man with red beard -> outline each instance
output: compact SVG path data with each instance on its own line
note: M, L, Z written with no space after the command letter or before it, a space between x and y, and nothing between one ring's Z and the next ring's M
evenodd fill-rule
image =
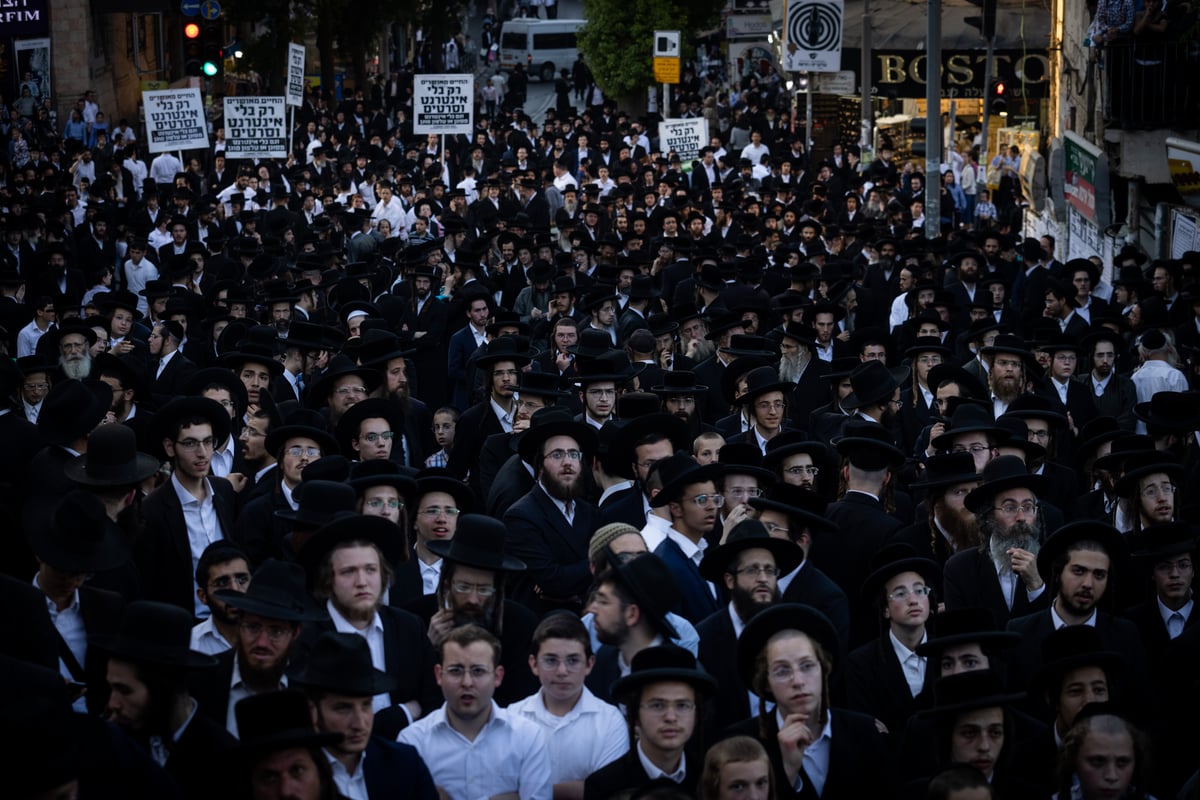
M700 638L699 659L723 688L716 698L717 727L722 730L753 715L753 710L758 707L757 699L743 683L738 673L736 658L737 640L745 626L755 614L780 601L778 575L791 573L803 560L803 551L790 540L771 537L762 522L746 519L732 528L725 543L706 554L700 568L702 574L710 581L724 585L730 595L730 603L701 622L696 628Z
M891 541L908 543L922 557L931 558L942 566L953 554L979 547L980 539L975 515L963 505L967 494L978 485L979 479L972 454L968 451L932 456L926 460L924 480L909 485L915 489L926 488L927 519L919 520L897 532Z
M1036 362L1023 339L1013 334L1002 334L996 338L992 345L982 348L981 353L990 363L988 374L988 384L993 404L993 417L998 418L1005 413L1012 402L1025 392L1027 384L1031 377L1029 373L1030 365Z
M509 551L527 564L528 569L513 588L513 598L541 614L561 607L580 614L592 578L586 554L591 535L602 523L598 507L582 498L584 487L584 465L589 464L598 440L595 430L585 423L562 419L532 427L524 434L518 447L521 460L533 467L536 477L535 485L504 514Z

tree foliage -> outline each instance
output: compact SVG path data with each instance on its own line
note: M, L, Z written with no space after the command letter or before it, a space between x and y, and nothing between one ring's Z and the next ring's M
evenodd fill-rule
M726 4L721 0L592 0L584 0L584 17L587 21L579 36L579 48L599 87L609 96L618 97L640 92L654 84L652 64L653 34L655 30L680 30L683 43L690 41L696 32L716 24L719 10Z

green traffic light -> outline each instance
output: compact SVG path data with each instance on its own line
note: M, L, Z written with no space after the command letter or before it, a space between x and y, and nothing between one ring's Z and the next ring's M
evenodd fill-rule
M211 77L217 75L219 70L217 64L211 61L205 61L202 67L203 72L206 76Z

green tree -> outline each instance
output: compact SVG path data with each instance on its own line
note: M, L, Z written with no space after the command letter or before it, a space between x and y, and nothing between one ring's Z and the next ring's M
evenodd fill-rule
M719 10L727 4L721 0L584 0L584 17L587 21L579 36L579 48L598 85L608 96L619 98L637 94L654 84L652 54L654 30L680 30L682 42L689 42L695 33L717 24Z

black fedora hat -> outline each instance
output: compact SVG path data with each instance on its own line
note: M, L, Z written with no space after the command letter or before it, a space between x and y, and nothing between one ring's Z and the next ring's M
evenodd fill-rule
M1005 692L1000 678L987 669L949 675L938 680L934 686L934 705L917 713L926 716L951 716L978 709L1006 706L1024 698L1026 694Z
M660 508L678 500L687 485L710 481L717 482L724 473L722 466L715 463L702 466L689 456L682 453L677 453L655 463L651 469L657 470L663 483L663 488L650 502L651 507Z
M805 634L820 645L835 664L840 654L840 643L836 629L825 614L809 605L793 603L776 604L756 614L745 627L737 643L737 662L739 674L746 686L753 686L756 660L771 638L780 632L792 630Z
M905 351L904 356L907 358L914 358L921 353L933 353L941 355L944 358L952 358L953 352L950 348L943 344L940 337L928 336L924 337L917 337L913 340L913 344Z
M849 375L852 388L851 393L840 402L844 409L853 410L889 399L897 388L901 386L908 380L910 373L908 367L898 367L890 369L880 361L870 360L855 368Z
M738 402L740 396L737 391L737 384L742 377L747 375L752 371L760 367L771 366L770 360L764 358L743 356L735 359L726 366L721 375L721 384L722 396L734 403Z
M1116 494L1121 497L1129 496L1136 491L1137 485L1141 479L1154 474L1166 474L1172 482L1177 485L1184 474L1184 466L1170 459L1170 454L1155 450L1134 454L1124 461L1124 471L1116 482L1114 489Z
M346 410L335 427L335 434L340 451L349 458L355 457L351 441L358 437L361 423L367 419L378 418L386 420L394 436L399 436L404 432L405 419L403 413L392 399L375 397L361 400Z
M943 611L932 619L931 632L926 642L919 644L915 651L918 655L928 658L949 648L967 644L977 643L984 650L1006 649L1016 646L1021 640L1020 634L1000 629L992 612L983 608L965 607Z
M223 443L230 434L231 420L228 411L216 401L205 397L181 396L171 400L155 413L153 422L159 439L171 438L172 434L171 429L181 421L199 419L208 422L212 430L212 436L217 443Z
M75 458L64 466L65 475L78 484L100 487L116 487L137 484L155 474L160 466L158 460L151 456L137 451L136 433L126 425L114 424L101 426L89 436L87 452Z
M123 611L116 632L91 637L90 641L112 657L129 661L189 669L211 667L218 663L216 658L190 649L191 630L193 625L193 615L177 606L154 601L143 600L130 603Z
M245 413L249 403L246 387L242 380L228 368L220 367L211 367L198 370L186 381L183 387L183 395L202 395L205 390L211 387L218 387L227 390L235 407L235 414L239 416ZM269 392L261 392L260 397L260 405L264 405L263 396L269 396Z
M89 434L101 424L111 407L113 398L112 387L99 380L82 381L69 379L54 384L44 400L37 421L38 432L46 444L65 446Z
M74 490L65 495L55 508L49 523L26 527L25 534L36 557L58 571L68 573L97 573L118 567L128 562L132 554L131 543L126 535L108 516L104 505L98 496L84 490Z
M623 563L614 553L606 550L606 558L614 579L619 582L631 593L642 614L649 618L659 632L670 638L676 638L678 634L668 615L676 602L679 592L677 583L669 567L658 557L645 553Z
M355 463L351 469L348 482L360 497L366 489L378 486L390 486L396 489L405 502L410 502L417 490L417 485L413 475L416 471L386 459L376 459Z
M533 370L522 371L519 377L517 391L518 395L529 395L546 398L561 399L569 396L567 392L562 391L560 377L555 374Z
M482 369L491 368L494 364L506 361L514 362L518 368L528 364L530 360L527 349L521 347L517 337L507 336L501 336L488 343L484 354L476 358L476 367Z
M718 451L717 462L722 466L723 478L732 475L749 475L768 485L775 482L777 478L776 474L770 470L765 468L762 452L756 444L735 441L724 444Z
M278 691L253 694L237 702L235 709L239 739L232 753L240 764L246 765L270 753L297 748L321 748L340 742L343 738L342 733L322 733L315 730L309 703L304 694L297 690L285 689Z
M337 440L327 432L327 421L320 413L309 409L297 408L286 415L281 426L272 429L265 438L264 447L268 453L277 454L289 439L303 437L317 442L324 456L339 452Z
M862 588L862 598L871 603L879 598L880 592L890 579L905 572L915 572L923 578L927 587L934 589L940 589L942 582L942 567L936 562L930 559L919 557L915 548L905 542L898 542L881 547L871 558L871 572L864 581Z
M824 516L826 503L815 491L780 482L768 489L763 496L748 499L747 504L757 511L774 511L784 514L803 525L811 531L821 531L832 532L838 530L836 524Z
M945 450L952 446L953 441L959 434L974 433L981 433L989 437L998 438L1005 436L1005 431L996 424L990 407L973 403L960 403L951 414L946 432L930 440L930 445L939 450Z
M1077 440L1076 451L1080 464L1085 463L1101 445L1112 442L1126 434L1115 417L1109 416L1099 416L1089 421L1080 428Z
M292 494L298 505L296 509L287 508L273 512L276 518L307 528L318 528L326 525L337 519L355 515L357 507L357 494L352 486L340 481L309 478L303 480ZM302 475L308 472L307 466Z
M430 551L449 561L484 570L496 572L523 572L526 568L525 562L504 554L504 544L508 531L500 520L479 514L461 514L458 519L455 535L450 541L430 541L427 546Z
M636 458L634 450L637 442L652 434L659 434L666 437L672 444L673 451L687 450L691 444L691 438L687 423L673 415L662 411L635 417L627 421L618 429L609 445L609 451L618 459L624 463L632 463Z
M1004 415L1020 419L1040 419L1053 426L1065 426L1067 422L1066 416L1056 411L1048 398L1032 394L1023 394L1010 403Z
M1040 693L1052 690L1059 684L1068 672L1087 666L1098 666L1114 678L1123 672L1124 658L1120 653L1106 649L1102 638L1095 628L1088 625L1066 625L1049 633L1041 644L1042 665L1030 681L1030 693Z
M577 345L568 346L567 350L582 359L592 359L601 357L612 348L612 339L608 332L588 327L578 333Z
M1134 407L1134 416L1149 426L1184 433L1200 430L1200 405L1197 401L1197 395L1189 392L1179 392L1161 391L1155 393L1149 401L1137 403Z
M1104 550L1113 564L1123 561L1128 552L1124 537L1111 525L1103 522L1091 520L1085 520L1065 524L1046 539L1037 555L1037 565L1039 573L1048 584L1052 582L1052 566L1055 559L1060 555L1068 551L1072 545L1084 541L1097 542Z
M697 384L695 373L688 370L671 370L663 373L663 384L651 388L651 392L661 396L694 395L707 392L709 387Z
M722 353L739 358L747 357L761 359L769 362L776 361L780 358L779 346L777 342L765 336L742 334L734 334L730 339L729 346L719 349Z
M257 344L241 343L237 350L226 352L217 359L217 364L221 366L236 370L246 363L251 363L265 367L273 377L282 375L284 367L278 358L276 349Z
M865 470L876 471L887 468L894 469L904 463L904 453L893 444L888 430L880 424L863 419L849 418L843 427L843 435L833 442L837 452L855 466Z
M315 608L305 590L305 573L301 564L268 558L255 571L249 587L245 593L231 589L220 589L214 595L235 609L270 619L291 622L318 621L325 618L324 610Z
M1025 463L1018 456L999 456L986 464L982 474L983 483L968 494L964 501L966 508L976 513L980 513L991 506L997 494L1015 488L1027 488L1037 497L1043 496L1046 489L1046 482L1043 476L1030 473Z
M1024 339L1014 334L1002 333L995 338L992 344L981 348L980 353L985 356L993 357L999 354L1013 355L1022 359L1027 369L1039 369L1040 367Z
M584 387L593 383L611 382L622 384L628 381L631 376L621 371L621 366L609 354L613 351L607 350L604 355L577 361L575 365L577 375L573 383L578 387ZM611 347L611 339L607 339L608 343Z
M328 631L321 634L315 642L304 667L289 674L290 680L296 684L352 697L368 697L393 691L400 683L396 677L374 667L369 644L364 636L353 633L342 633Z
M117 290L95 295L94 300L99 308L108 313L117 309L122 309L130 312L135 320L139 320L144 316L138 309L139 297L132 292L127 290Z
M1200 548L1200 530L1194 525L1182 522L1171 522L1144 528L1139 535L1136 548L1132 554L1134 560L1144 565L1152 567L1157 561L1195 552Z
M910 483L910 487L931 489L942 488L963 483L973 483L981 480L981 475L977 474L973 456L968 452L937 454L926 459L924 476L922 480Z
M521 436L517 446L518 453L522 461L535 467L540 466L540 454L545 442L556 436L564 436L573 438L584 455L584 459L579 468L583 469L589 455L594 454L598 445L598 436L596 430L591 426L575 420L566 409L550 407L543 409L539 409L530 420L530 426Z
M787 397L794 388L794 384L780 380L779 373L775 367L769 366L762 366L751 370L746 376L747 387L745 392L738 396L734 401L742 405L752 404L758 397L766 393L778 391L782 393Z
M613 697L628 698L646 685L661 682L682 682L692 685L700 696L709 696L719 689L716 679L698 667L695 656L688 650L672 644L664 644L642 649L632 659L630 673L612 684Z
M1109 454L1097 458L1093 464L1094 468L1116 473L1123 472L1125 462L1141 453L1155 450L1154 440L1146 434L1138 434L1124 433L1112 440L1112 444Z
M809 454L818 470L832 463L832 449L823 441L812 439L803 431L786 431L768 440L763 458L763 466L774 473L779 474L784 461L791 456L799 454Z
M318 408L326 404L328 396L333 390L334 384L341 378L351 376L358 377L363 383L369 395L383 382L382 374L376 369L358 366L347 355L339 354L332 358L326 371L310 387L308 401L309 407Z
M306 571L310 584L316 579L323 561L340 543L359 540L370 542L378 548L382 559L393 565L408 560L403 531L397 525L382 517L357 514L337 514L307 539L297 555L297 560Z
M698 569L704 578L722 586L723 576L741 553L751 549L764 549L770 552L780 573L787 576L804 560L804 552L799 546L788 540L770 536L762 523L752 519L746 519L734 526L723 544L707 550Z
M472 489L443 468L426 468L415 475L416 487L413 501L418 503L426 495L433 493L442 493L450 495L462 513L473 513L479 504Z
M371 328L362 335L358 353L359 360L362 366L375 369L384 369L391 360L403 358L410 358L419 351L415 348L406 348L401 341L400 337L390 331ZM323 339L322 347L327 347L328 341Z

